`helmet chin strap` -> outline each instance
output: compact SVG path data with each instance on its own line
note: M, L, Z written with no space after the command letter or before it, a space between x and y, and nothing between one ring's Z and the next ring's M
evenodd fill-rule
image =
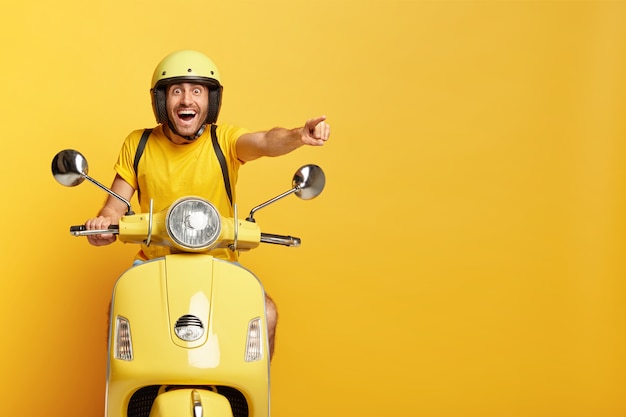
M179 133L176 129L168 117L168 126L172 132L181 137L189 141L191 141L195 140L201 136L204 132L206 128L206 124L203 124L194 136L185 136Z

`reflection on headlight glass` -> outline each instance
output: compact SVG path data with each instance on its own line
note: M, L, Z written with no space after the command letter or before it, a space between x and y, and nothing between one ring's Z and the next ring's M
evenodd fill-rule
M213 244L219 235L221 226L220 217L215 207L207 201L199 199L188 199L179 202L172 206L168 214L168 231L173 239L182 246L194 249L203 249Z

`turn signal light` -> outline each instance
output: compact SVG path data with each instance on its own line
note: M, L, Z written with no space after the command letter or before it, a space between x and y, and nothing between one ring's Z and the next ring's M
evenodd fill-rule
M115 344L114 357L121 360L132 361L133 357L131 334L129 321L125 318L121 316L117 316L116 321L115 336L116 334Z
M261 360L263 356L263 340L262 333L261 318L257 317L249 322L245 355L245 362L252 362Z

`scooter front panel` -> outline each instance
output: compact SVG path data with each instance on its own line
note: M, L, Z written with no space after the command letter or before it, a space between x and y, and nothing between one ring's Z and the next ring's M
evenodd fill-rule
M208 255L180 254L145 263L127 271L116 284L112 306L112 324L119 315L129 320L133 360L114 359L116 331L112 328L107 386L108 404L108 416L125 416L128 402L135 391L143 387L158 385L197 386L229 386L241 391L250 405L251 415L266 416L269 408L269 382L267 353L260 361L247 363L244 359L248 324L253 318L261 317L263 331L266 335L264 290L254 275L237 264L218 260ZM199 318L204 332L199 339L189 342L180 339L173 330L178 320L185 314ZM263 349L268 352L266 342Z

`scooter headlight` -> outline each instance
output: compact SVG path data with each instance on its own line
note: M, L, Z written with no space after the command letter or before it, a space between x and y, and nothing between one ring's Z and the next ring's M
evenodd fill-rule
M203 250L208 249L215 243L221 232L221 218L218 211L215 206L206 200L195 197L188 197L176 201L170 208L166 216L167 231L171 239L179 246L184 249L191 250Z

